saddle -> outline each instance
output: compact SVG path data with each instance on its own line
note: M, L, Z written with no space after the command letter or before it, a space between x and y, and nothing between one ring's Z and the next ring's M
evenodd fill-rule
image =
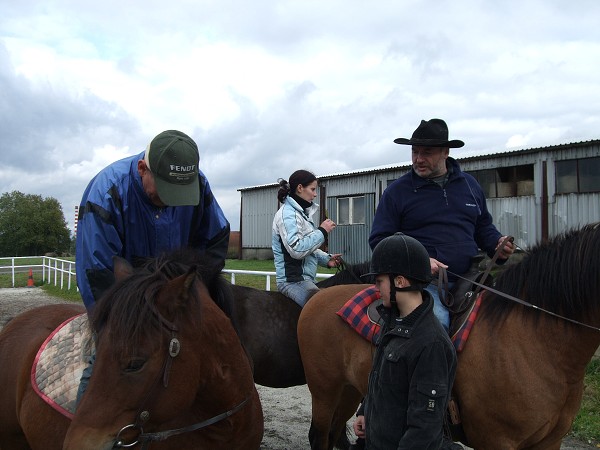
M450 312L450 335L454 337L458 333L468 320L475 306L478 295L482 289L482 285L492 287L494 281L493 276L490 271L498 255L496 255L483 271L481 266L484 266L485 255L480 254L471 258L471 264L468 272L458 277L448 295L440 295L440 297ZM440 272L440 279L447 277L443 268Z
M72 419L75 411L76 403L76 396L82 372L86 366L92 343L90 337L87 314L81 314L65 321L49 336L39 349L31 371L31 383L34 390L47 404L66 417Z

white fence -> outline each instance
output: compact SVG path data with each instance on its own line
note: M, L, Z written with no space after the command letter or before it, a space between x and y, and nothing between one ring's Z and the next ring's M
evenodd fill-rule
M41 270L43 283L53 284L63 289L67 289L76 288L75 269L75 262L58 258L42 256L28 256L26 257L6 257L0 258L0 262L9 261L11 265L0 264L1 273L5 274L10 273L12 280L12 287L15 287L15 275L18 273L27 273L30 269L38 275ZM31 264L30 260L40 260L41 264Z
M75 262L58 258L42 256L35 256L33 257L6 257L0 258L0 261L10 261L10 265L0 265L1 273L10 273L12 277L12 287L15 287L15 273L27 273L29 269L36 270L37 274L41 269L43 282L69 290L73 288L77 289L76 282ZM266 276L265 290L270 291L271 287L271 277L275 276L276 272L224 269L223 272L230 275L231 284L236 284L236 274L262 276ZM333 274L321 274L317 273L317 278L329 278ZM41 264L29 264L26 260L33 260L41 260Z

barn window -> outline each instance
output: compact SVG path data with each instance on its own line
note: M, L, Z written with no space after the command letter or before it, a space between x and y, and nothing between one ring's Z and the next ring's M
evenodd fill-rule
M354 197L342 197L337 199L337 206L338 216L336 221L338 225L365 224L365 196L356 196Z
M569 193L596 192L600 191L600 157L594 157L592 158L585 158L577 160L572 160L556 161L555 165L556 177L556 193Z
M467 172L475 178L481 186L487 198L506 197L522 196L534 194L533 172L533 164L489 169Z

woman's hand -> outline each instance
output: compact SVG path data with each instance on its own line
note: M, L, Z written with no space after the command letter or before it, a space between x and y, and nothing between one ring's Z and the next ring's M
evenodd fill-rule
M336 226L335 222L330 219L326 219L321 223L320 227L327 231L328 233L332 231L335 227Z
M341 254L333 254L328 262L327 265L330 268L339 267L341 263Z

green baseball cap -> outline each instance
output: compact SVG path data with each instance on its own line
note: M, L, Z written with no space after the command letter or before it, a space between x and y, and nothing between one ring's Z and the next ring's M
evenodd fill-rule
M146 150L144 159L147 166L154 176L155 185L158 194L163 203L169 206L199 205L199 154L197 145L190 137L180 131L168 130L159 134L151 141Z

